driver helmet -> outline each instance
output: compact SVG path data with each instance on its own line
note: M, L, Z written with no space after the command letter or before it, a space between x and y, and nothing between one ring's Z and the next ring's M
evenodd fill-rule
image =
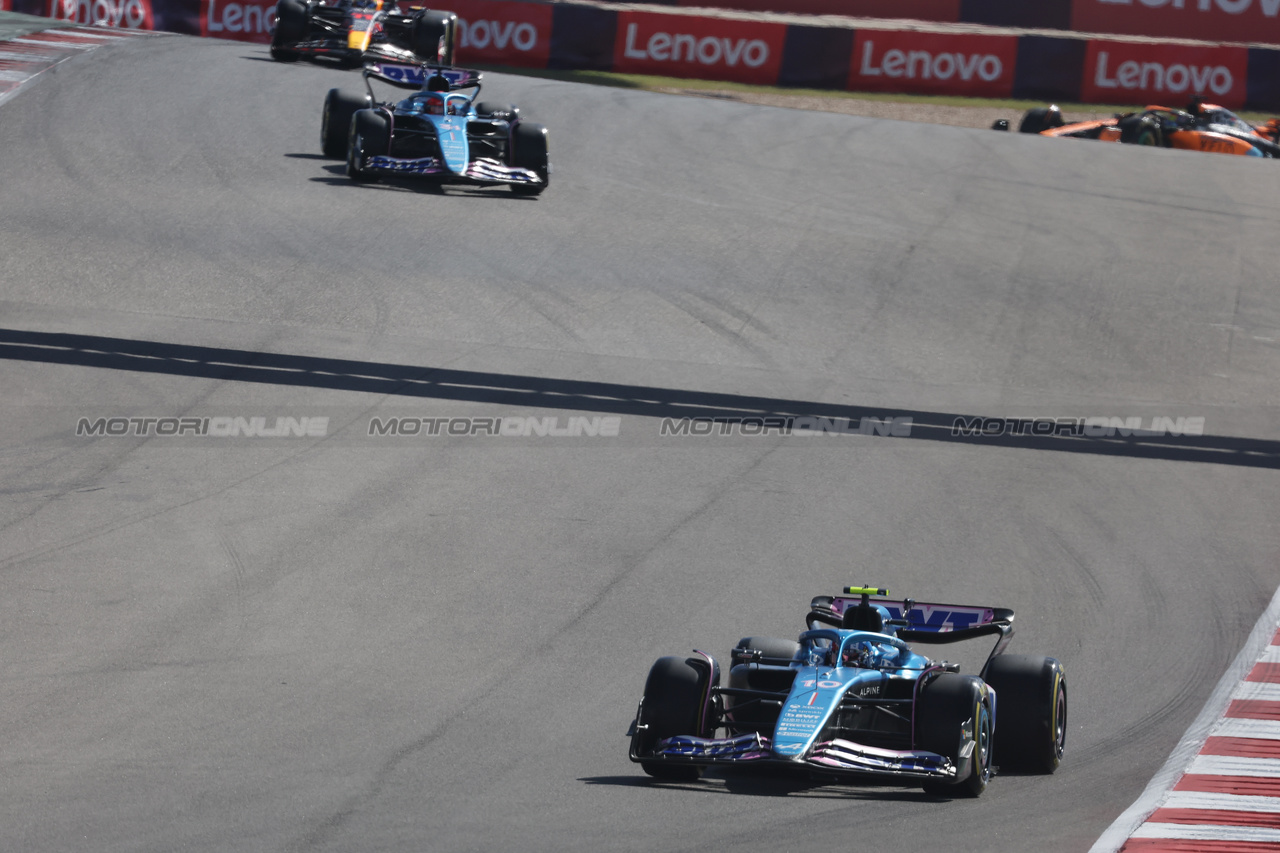
M846 644L842 653L841 665L847 667L870 668L874 657L874 651L869 641L861 640Z
M423 99L423 107L424 111L430 114L440 115L444 113L444 103L442 98L438 97L428 97Z

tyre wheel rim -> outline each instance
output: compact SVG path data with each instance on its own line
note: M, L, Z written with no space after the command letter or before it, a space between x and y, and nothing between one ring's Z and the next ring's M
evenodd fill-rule
M1055 727L1055 753L1060 759L1064 751L1067 709L1065 687L1060 683L1055 695L1055 707L1054 711Z
M977 774L985 778L990 775L991 720L988 705L983 701L979 707L979 722L975 736L977 740L975 752L979 763Z

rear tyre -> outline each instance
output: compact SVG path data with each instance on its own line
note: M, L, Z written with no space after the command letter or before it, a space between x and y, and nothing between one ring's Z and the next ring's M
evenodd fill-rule
M762 656L758 667L749 663L733 665L729 672L729 688L776 691L785 696L794 680L794 670L780 672L773 668L785 666L799 654L800 644L793 640L779 638L751 636L740 639L730 657L731 662L738 660L736 653L740 650L758 651ZM777 705L763 703L758 699L737 697L731 694L724 696L725 708L725 724L730 736L754 732L768 736L773 736L780 710Z
M366 96L354 95L335 88L328 91L323 109L321 135L322 151L327 157L339 159L346 157L349 133L353 116L356 111L370 107L370 98Z
M373 110L364 109L358 111L353 115L350 125L350 133L347 151L347 174L353 181L366 181L374 178L367 169L366 164L370 156L387 153L389 137L388 119Z
M1063 126L1064 122L1061 112L1055 106L1043 108L1035 108L1028 110L1021 121L1019 128L1020 133L1038 134L1045 130Z
M549 181L549 165L547 141L547 130L543 125L530 123L520 123L515 128L512 140L513 144L510 165L531 170L538 176L540 182L529 184L511 184L512 191L518 195L534 196L544 191Z
M734 650L750 650L759 651L766 660L760 662L770 665L786 665L799 653L800 645L797 641L777 638L755 636L742 638L736 646Z
M279 0L276 7L276 23L269 52L274 60L284 62L293 62L298 60L300 53L291 47L303 39L306 32L308 19L306 7L300 0Z
M974 676L945 673L931 680L921 691L916 707L916 740L917 748L948 757L957 768L957 777L954 783L931 781L924 783L924 791L934 795L953 797L978 797L985 791L991 775L992 739L994 727L994 718L990 693L985 682Z
M491 102L478 102L475 106L477 117L501 120L512 122L519 118L519 108L515 105L507 105Z
M695 660L669 656L658 659L652 667L647 679L642 703L640 724L645 725L641 741L637 746L639 754L651 754L661 740L678 735L705 736L705 726L700 724L704 713L709 679L718 684L718 672L713 672L705 665L696 667ZM660 761L641 761L644 772L655 778L667 780L694 781L702 775L703 767L695 765L670 764Z
M1121 135L1120 139L1121 143L1155 147L1164 147L1163 131L1159 119L1149 115L1129 117L1120 121Z
M425 11L413 20L410 36L410 49L424 62L449 66L454 65L454 58L457 24L457 17L453 12Z
M1067 716L1067 688L1064 670L1060 662L1053 658L1023 655L999 655L990 662L984 679L996 692L997 725L994 741L994 760L1000 767L1050 775L1059 767L1064 751Z

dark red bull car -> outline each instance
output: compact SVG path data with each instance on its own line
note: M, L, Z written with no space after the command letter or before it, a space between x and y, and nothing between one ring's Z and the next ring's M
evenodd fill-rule
M457 19L455 13L430 10L416 6L400 8L394 0L337 0L333 2L316 2L312 0L279 0L276 7L276 26L270 49L273 60L291 62L304 58L334 61L347 67L360 67L366 60L376 62L453 64Z

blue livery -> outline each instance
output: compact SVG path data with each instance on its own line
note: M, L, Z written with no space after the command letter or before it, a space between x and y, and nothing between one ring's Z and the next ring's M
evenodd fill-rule
M757 765L849 780L885 777L946 796L978 796L1001 765L1052 773L1062 759L1066 725L1066 682L1062 664L1053 658L1004 654L1013 633L1012 609L890 600L885 589L849 587L842 596L819 596L811 602L807 629L795 640L745 637L732 652L727 674L709 654L662 658L652 667L631 730L630 758L656 779L696 779L707 767ZM979 675L961 675L957 666L917 653L911 643L950 643L984 637L996 640Z

